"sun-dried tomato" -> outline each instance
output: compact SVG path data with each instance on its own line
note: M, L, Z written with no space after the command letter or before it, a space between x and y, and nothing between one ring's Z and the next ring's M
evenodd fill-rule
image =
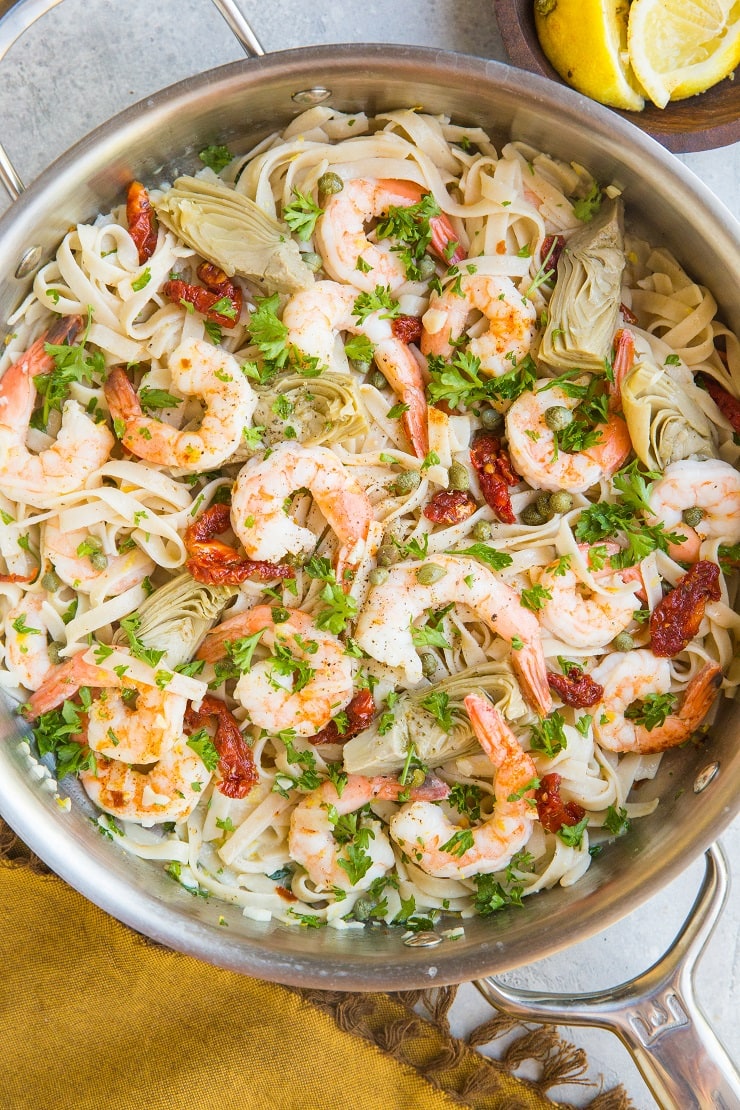
M557 270L561 254L566 241L563 235L549 235L544 238L540 252L540 262L543 266L547 258L546 268Z
M423 509L423 515L432 522L445 525L452 525L460 523L472 516L479 506L469 491L455 490L441 490L434 495Z
M198 267L197 274L204 287L200 287L177 279L168 280L162 287L162 293L175 303L183 302L190 304L210 321L228 329L234 328L238 322L241 313L243 300L241 288L230 280L224 272L211 263L203 262Z
M344 742L350 739L367 727L371 722L376 710L375 704L371 693L367 688L357 691L344 711L347 719L347 725L340 730L335 721L331 721L321 730L310 738L313 744L320 744Z
M218 770L219 779L218 788L221 793L230 798L244 798L259 779L252 752L241 731L237 720L223 702L211 695L206 695L197 710L189 705L185 715L185 730L190 732L204 726L215 716L217 722L213 742L219 757Z
M393 336L406 344L413 343L418 343L422 334L422 323L420 317L409 315L400 315L391 320L391 328Z
M719 583L720 567L709 560L700 560L692 566L671 591L656 605L650 618L651 649L656 656L672 657L681 652L696 635L704 615L707 600L718 601L721 595Z
M544 829L549 832L556 833L564 826L572 826L578 824L586 814L584 808L575 802L564 802L560 795L560 786L562 778L559 774L552 772L543 777L535 793L538 816Z
M507 487L516 484L519 480L511 465L507 452L502 448L500 438L488 432L479 432L474 437L470 452L471 461L476 472L482 493L488 505L495 511L502 522L511 524L516 521Z
M293 577L295 572L289 565L250 560L228 545L213 538L230 528L230 510L227 504L215 504L208 508L185 530L185 545L189 556L186 566L193 578L202 583L221 585L238 584L249 579L264 581Z
M139 181L134 181L129 185L127 193L126 212L129 232L137 248L139 264L143 264L150 258L156 249L157 241L157 228L156 217L150 201L148 191Z
M590 707L598 703L603 697L604 689L577 665L573 665L563 674L548 672L548 684L557 691L565 705L577 708L583 708Z
M740 433L740 401L731 394L713 378L706 374L698 374L698 380L715 402L723 415L731 424L735 432Z

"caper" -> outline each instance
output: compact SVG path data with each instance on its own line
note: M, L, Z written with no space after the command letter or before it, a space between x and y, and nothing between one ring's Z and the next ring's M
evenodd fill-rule
M635 642L631 634L625 631L623 631L614 638L612 645L616 651L623 652L632 651L635 647Z
M571 410L564 406L556 405L546 409L544 415L544 419L547 426L553 432L562 431L572 422L573 418Z
M332 195L341 192L344 186L344 182L340 176L332 171L328 171L321 175L318 180L318 189L321 194L326 195Z
M493 533L493 527L491 523L484 520L479 520L474 526L472 530L472 535L475 540L484 542L490 539Z
M502 428L504 419L502 414L492 407L486 407L481 412L479 418L483 427L487 430L492 431L497 431Z
M369 361L360 359L352 359L354 366L358 373L365 374L369 374L371 370L371 364Z
M532 503L525 507L521 514L521 518L524 523L529 526L537 526L543 524L545 520L538 510L536 503Z
M426 778L424 771L420 768L415 768L406 784L412 788L417 788L422 786Z
M299 568L304 566L308 560L309 556L306 552L295 552L297 553L288 552L284 557L283 561L288 565L292 567Z
M449 469L448 474L449 488L453 490L462 491L468 490L470 484L468 471L465 465L458 461L453 461Z
M61 587L61 580L53 569L49 569L43 576L41 580L41 584L44 590L48 592L54 592Z
M311 272L317 272L323 267L323 261L321 257L318 253L310 251L301 253L301 259Z
M66 646L63 642L51 641L48 646L48 655L51 665L57 665L63 662L63 659L61 653Z
M101 551L95 551L87 555L92 566L95 570L102 571L108 567L108 557Z
M426 563L419 568L416 573L417 580L420 585L432 585L439 581L445 576L447 572L445 568L435 563Z
M374 908L375 903L368 899L360 898L355 903L352 911L352 915L356 921L364 922L368 920Z
M694 506L683 511L682 516L682 520L688 527L695 528L704 519L705 513L700 507Z
M429 255L424 255L419 261L417 266L420 280L427 280L435 274L436 268L434 261Z
M379 567L388 567L393 565L399 561L400 555L398 550L392 543L383 544L379 547L376 558Z
M369 384L380 391L388 387L387 380L381 371L375 369L370 372L368 380Z
M561 514L569 512L573 506L573 498L572 494L566 491L558 491L551 494L549 501L549 508L555 514Z
M537 498L535 503L539 514L546 521L550 520L554 514L551 505L551 495L547 492L542 492Z
M437 667L437 657L431 652L422 652L419 656L424 677L430 678L436 673Z
M421 480L419 472L414 470L407 470L398 475L389 486L390 492L396 495L402 495L411 492L420 486Z
M387 568L383 566L379 566L370 571L369 578L370 585L378 586L388 580L389 572Z

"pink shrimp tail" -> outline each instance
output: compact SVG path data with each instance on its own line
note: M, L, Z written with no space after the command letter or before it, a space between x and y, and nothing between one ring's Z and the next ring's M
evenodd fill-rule
M109 373L104 385L104 392L113 418L127 422L142 416L142 410L137 396L133 386L122 367L114 367Z
M402 796L408 795L408 799L414 801L436 801L445 799L449 795L450 787L446 782L432 775L427 777L423 783L418 786L408 786L389 776L381 776L370 780L373 796L379 800L387 800L396 801Z
M634 355L635 351L633 334L628 329L622 328L616 332L614 343L615 353L613 368L613 376L614 380L611 389L610 408L613 412L621 407L621 391L623 383L634 364Z
M81 652L63 663L51 668L47 673L42 684L25 705L23 711L23 716L30 721L58 707L66 700L74 696L82 686L101 688L119 687L122 681L112 672L83 660Z
M72 344L80 329L83 321L81 316L66 316L54 321L46 332L36 340L16 364L33 377L42 373L47 373L54 367L54 360L52 355L47 353L45 349L46 344L55 345Z

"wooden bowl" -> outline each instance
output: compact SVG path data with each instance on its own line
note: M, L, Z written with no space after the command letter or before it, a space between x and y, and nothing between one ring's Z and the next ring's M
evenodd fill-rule
M740 80L724 80L703 94L669 104L664 110L648 103L642 112L612 109L648 133L673 152L683 153L725 146L740 140ZM494 8L502 40L511 61L514 65L566 85L544 54L535 29L533 0L494 0Z

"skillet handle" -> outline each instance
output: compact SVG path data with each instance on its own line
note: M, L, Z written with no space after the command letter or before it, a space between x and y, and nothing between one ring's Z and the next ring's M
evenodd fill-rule
M740 1076L698 1006L693 989L693 971L725 904L729 883L726 859L719 845L714 845L705 853L706 871L701 889L677 937L666 953L644 973L610 990L590 992L571 997L516 989L487 978L475 982L475 986L493 1006L523 1019L547 1023L600 1026L614 1032L626 1046L662 1110L728 1110L740 1106Z
M39 19L59 4L62 0L0 0L0 62L23 34ZM214 5L223 17L248 56L260 56L265 53L251 27L233 0L211 0ZM0 182L12 200L17 199L25 187L4 147L0 142Z

